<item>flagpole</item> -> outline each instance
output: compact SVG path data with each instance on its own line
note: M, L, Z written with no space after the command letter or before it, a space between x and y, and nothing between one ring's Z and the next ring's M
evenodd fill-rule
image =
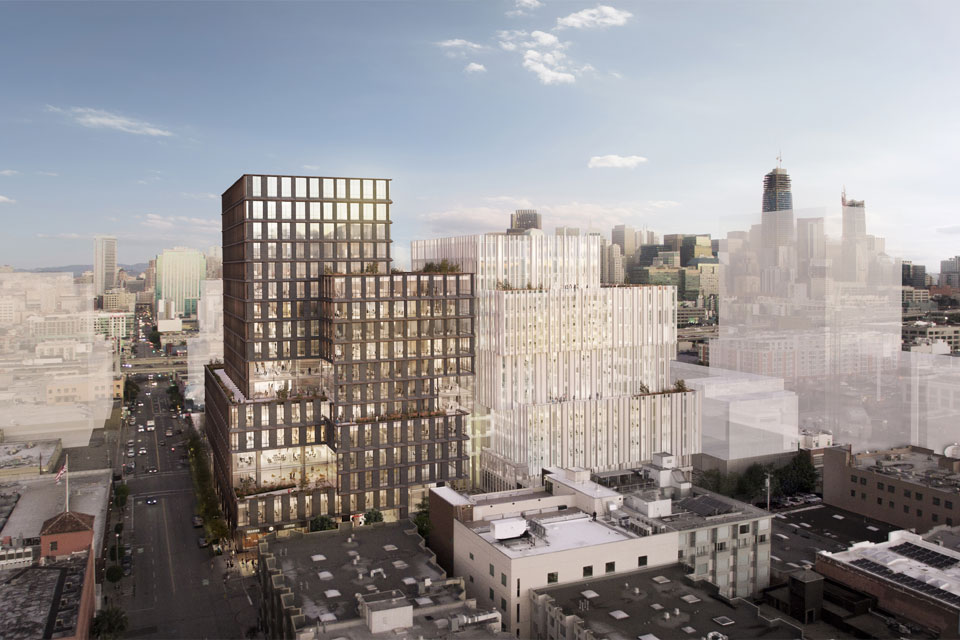
M69 512L69 471L68 467L69 459L69 454L66 454L66 458L64 468L64 473L66 480L66 491L65 508L65 512Z

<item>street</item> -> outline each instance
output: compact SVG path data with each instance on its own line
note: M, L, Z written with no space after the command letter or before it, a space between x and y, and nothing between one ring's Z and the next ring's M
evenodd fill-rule
M126 637L181 638L242 638L249 627L256 625L256 579L250 576L242 577L236 568L227 568L228 555L214 556L210 548L199 548L198 541L205 531L192 526L191 520L195 512L195 497L184 445L184 421L170 413L169 379L151 380L143 376L136 379L141 388L133 424L123 424L117 452L123 463L135 462L135 471L123 473L130 490L124 516L124 527L120 542L132 546L132 575L121 579L118 590L107 584L104 594L111 598L119 594L120 602L130 621ZM134 440L134 449L146 448L146 453L127 458L127 442ZM155 431L138 432L138 425L146 425L148 420L155 420ZM147 504L147 498L156 498L156 504ZM152 467L158 468L154 474L147 471Z

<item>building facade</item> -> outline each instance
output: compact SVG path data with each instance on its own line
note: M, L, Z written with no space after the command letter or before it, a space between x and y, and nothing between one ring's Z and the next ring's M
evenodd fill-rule
M636 467L658 450L673 450L686 466L699 450L699 401L696 394L673 388L669 365L676 352L676 289L664 286L600 286L600 238L596 236L546 236L533 232L523 235L490 234L413 242L413 267L445 260L477 274L478 306L477 374L471 434L474 484L491 491L538 485L542 467L573 466L602 470Z
M196 314L198 301L200 296L200 282L206 278L206 258L202 252L188 248L179 247L165 250L156 258L156 276L155 297L158 304L163 301L165 306L172 309L173 313L168 313L168 318L176 315L191 316Z
M117 238L110 236L95 236L94 272L94 285L95 295L100 296L107 291L116 287L117 263Z
M470 273L390 273L389 180L245 175L223 194L223 265L224 363L206 367L205 411L221 498L229 518L250 544L262 533L278 526L301 528L316 515L346 519L376 508L388 519L405 518L424 491L432 484L461 481L467 477L466 412L458 401L473 374L474 279Z

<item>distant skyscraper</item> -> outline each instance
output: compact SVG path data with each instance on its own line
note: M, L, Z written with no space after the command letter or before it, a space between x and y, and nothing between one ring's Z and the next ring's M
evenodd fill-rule
M176 313L186 316L195 315L197 308L197 302L200 296L200 281L206 278L206 261L203 253L194 249L180 247L164 250L156 259L156 275L155 298L158 302L162 300L173 304Z
M509 233L522 233L527 230L532 229L542 229L542 222L541 215L535 209L518 209L511 216L511 223L510 228L506 231Z
M99 296L116 287L117 257L117 238L112 236L95 236L94 274L95 294Z
M794 238L794 231L793 208L790 177L782 167L779 166L764 176L762 207L763 214L761 223L762 227L763 247L769 249L790 245Z
M842 237L843 241L862 239L866 236L865 203L863 200L858 201L853 199L847 200L845 189L842 194Z
M612 239L612 243L619 246L624 260L631 260L637 248L637 236L636 231L633 227L626 225L618 225L613 228L611 235Z

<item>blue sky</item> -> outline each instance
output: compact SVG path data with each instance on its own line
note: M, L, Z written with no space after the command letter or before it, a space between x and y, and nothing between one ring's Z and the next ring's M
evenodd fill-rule
M392 177L394 256L404 261L411 238L501 229L514 208L538 207L548 223L609 228L620 221L664 232L710 232L716 236L758 220L762 176L775 165L779 149L793 179L795 207L838 217L840 189L868 204L868 231L888 237L888 252L938 268L940 259L960 253L960 218L956 202L960 46L955 34L960 2L801 2L488 0L420 2L390 1L287 3L0 3L0 219L0 262L25 267L92 262L94 233L119 235L121 263L141 262L173 244L203 248L219 243L219 194L244 172Z

